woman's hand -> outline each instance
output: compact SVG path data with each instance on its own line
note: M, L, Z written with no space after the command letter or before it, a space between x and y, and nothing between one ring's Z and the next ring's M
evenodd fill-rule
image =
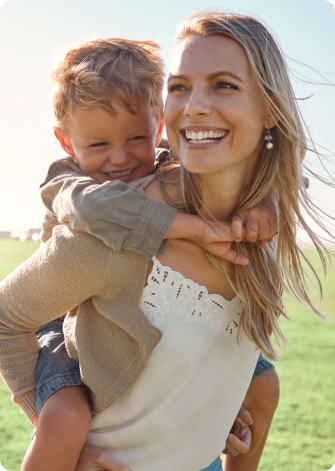
M121 463L115 459L107 452L100 448L89 445L84 445L76 470L77 471L132 471L129 467Z
M251 442L252 436L251 430L249 425L252 425L253 421L249 413L242 405L236 418L226 443L226 449L222 452L226 454L231 454L232 456L236 456L239 454L246 454L249 450Z

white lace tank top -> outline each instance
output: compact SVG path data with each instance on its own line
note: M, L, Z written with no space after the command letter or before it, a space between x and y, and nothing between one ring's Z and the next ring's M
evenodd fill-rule
M163 336L150 358L147 367L130 390L115 403L94 417L87 443L107 449L118 460L128 465L134 471L198 471L208 466L216 459L225 447L225 441L249 386L259 353L252 342L242 334L238 345L237 336L241 302L237 295L232 301L225 300L221 295L208 294L208 290L154 259L153 268L142 296L141 306L148 319L163 332Z

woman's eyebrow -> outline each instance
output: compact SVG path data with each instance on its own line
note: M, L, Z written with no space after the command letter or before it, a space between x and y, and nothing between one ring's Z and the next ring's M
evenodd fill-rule
M212 80L222 75L226 75L230 76L235 79L244 84L244 82L240 77L233 73L229 71L220 71L213 73L209 75L208 74L208 79Z
M174 79L177 79L188 80L188 76L183 74L175 74L177 75L170 74L168 78L168 82Z
M206 77L211 80L212 80L220 76L225 75L231 76L233 78L244 84L244 82L240 77L233 73L229 71L219 71L211 74ZM182 74L175 74L177 75L170 74L168 78L168 82L174 79L188 80L189 76Z

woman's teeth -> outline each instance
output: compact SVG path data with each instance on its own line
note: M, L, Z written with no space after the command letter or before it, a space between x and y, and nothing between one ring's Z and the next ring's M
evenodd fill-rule
M201 132L189 131L185 131L185 136L188 141L195 144L200 143L208 143L215 142L215 140L220 139L224 137L226 133L225 131L207 131Z
M124 176L130 175L133 171L134 170L132 167L131 169L123 170L125 171L119 171L109 172L106 174L112 178L114 178Z

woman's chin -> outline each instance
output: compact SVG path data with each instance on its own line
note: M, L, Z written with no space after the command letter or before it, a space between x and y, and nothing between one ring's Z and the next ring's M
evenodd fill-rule
M212 161L214 160L209 158L201 159L192 157L181 158L181 162L183 166L189 173L196 174L212 174L218 172L222 169L222 165L215 165L215 162Z

